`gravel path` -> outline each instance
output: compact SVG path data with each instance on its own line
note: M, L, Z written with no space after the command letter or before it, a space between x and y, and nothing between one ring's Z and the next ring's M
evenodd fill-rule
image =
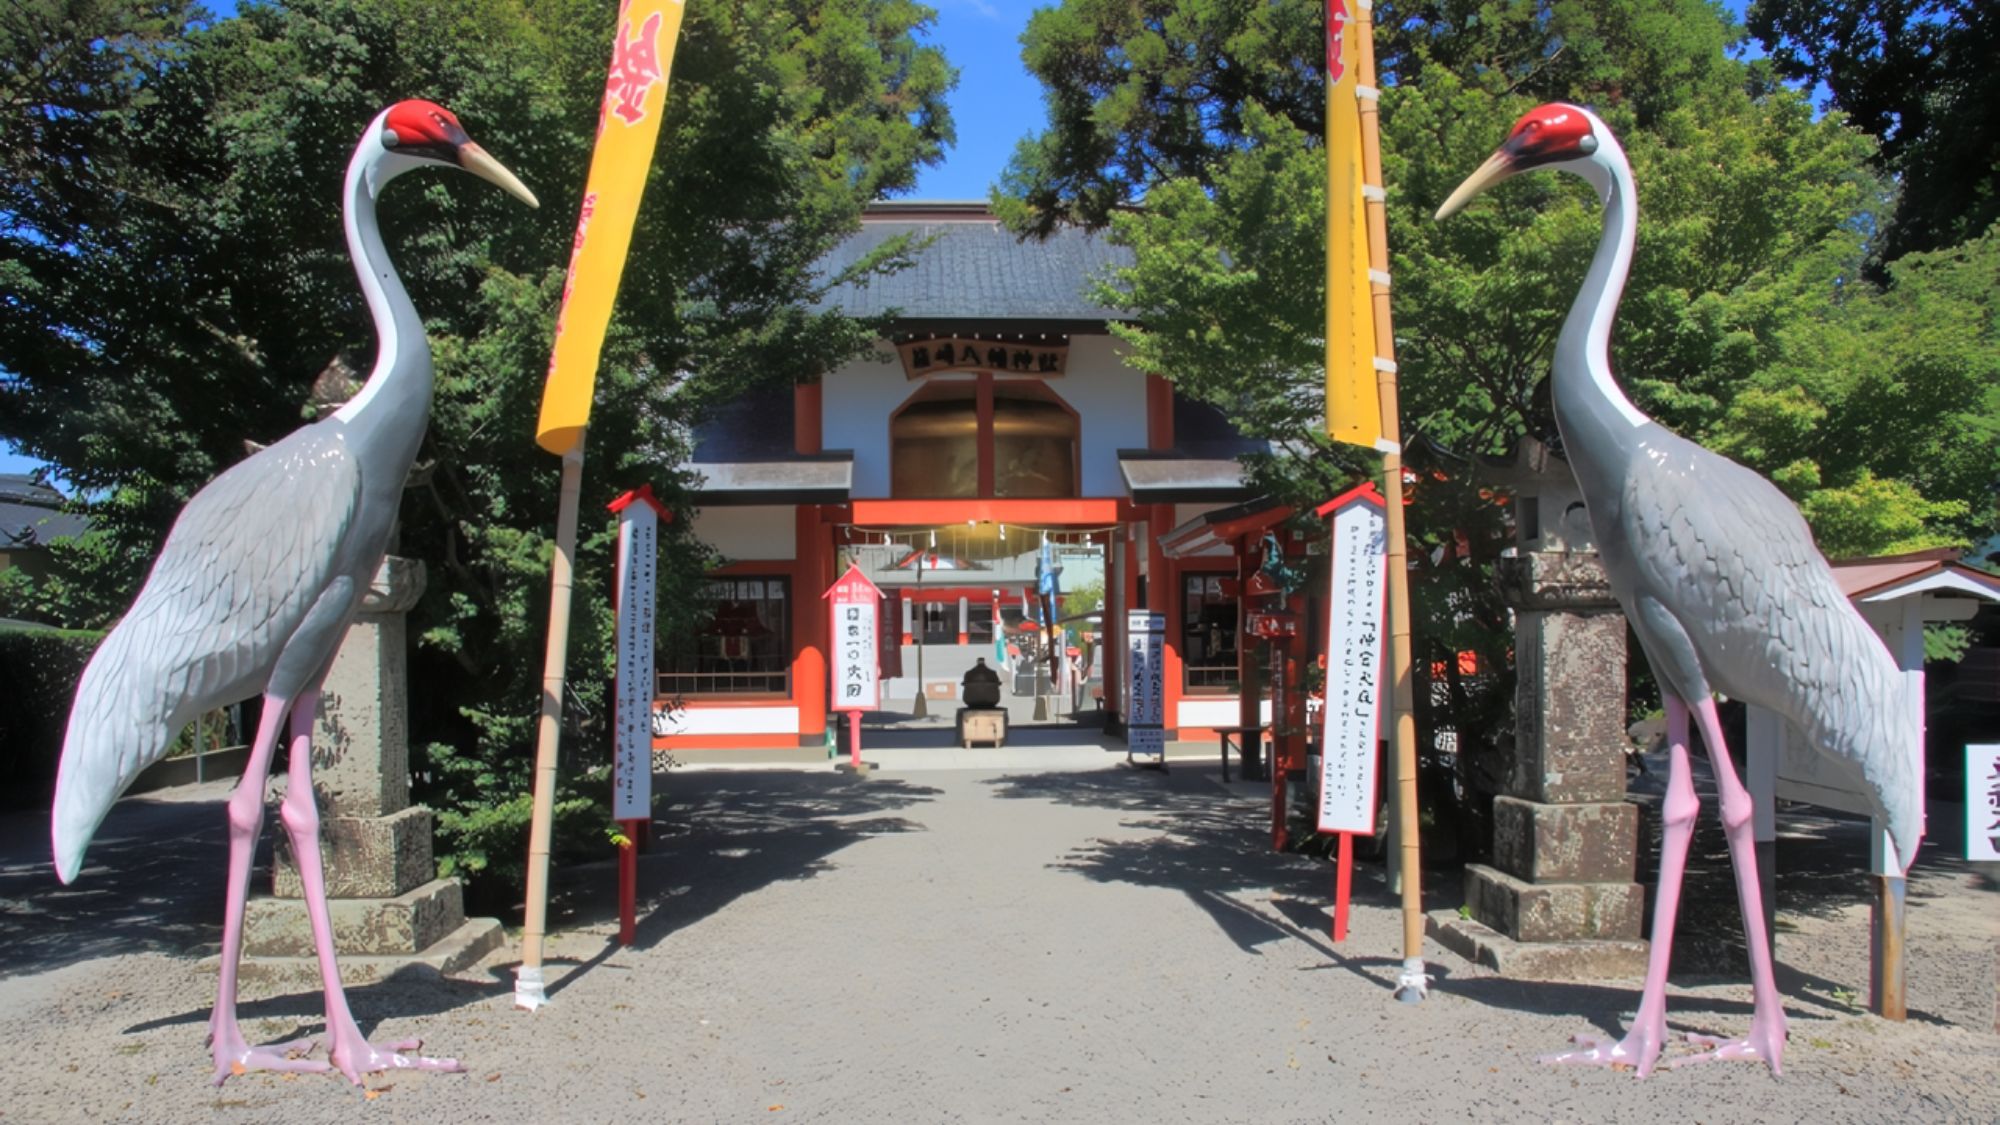
M1994 1034L1996 883L1932 853L1910 893L1912 1020L1896 1026L1852 1009L1866 989L1866 915L1842 883L1806 902L1781 901L1780 982L1793 1023L1783 1079L1741 1064L1632 1075L1535 1064L1573 1032L1623 1030L1638 984L1526 983L1498 979L1432 946L1435 991L1421 1006L1391 1001L1401 925L1376 868L1361 868L1352 936L1338 948L1325 935L1330 876L1323 862L1268 852L1257 785L1220 786L1212 762L1182 762L1169 774L1106 767L1091 750L1075 759L1090 769L887 771L862 782L822 772L677 771L666 780L659 841L641 863L646 914L635 948L611 943L609 865L567 872L552 1005L533 1016L511 1010L511 979L499 962L454 980L412 974L351 993L362 1027L379 1036L423 1036L432 1050L465 1058L468 1074L373 1076L364 1093L333 1076L244 1075L211 1090L202 1038L214 982L194 965L219 932L223 785L121 803L77 888L56 888L33 816L0 817L0 1056L0 1122L699 1121L1673 1121L1993 1121L2000 1118L2000 1037ZM1748 1025L1749 990L1741 967L1675 978L1668 1012L1673 1029L1739 1033ZM269 1042L319 1027L318 995L245 996L246 1031ZM1427 905L1449 906L1456 889L1439 885Z

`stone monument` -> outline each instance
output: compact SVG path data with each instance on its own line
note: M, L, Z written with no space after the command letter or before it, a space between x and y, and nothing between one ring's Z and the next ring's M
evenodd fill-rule
M1625 623L1591 539L1589 520L1568 464L1531 436L1494 475L1495 483L1513 490L1518 543L1515 555L1502 559L1497 578L1516 616L1517 730L1514 757L1493 809L1493 863L1467 865L1465 894L1470 917L1433 915L1432 935L1457 953L1516 977L1569 980L1643 975L1648 946L1641 936L1646 897L1635 879L1638 808L1625 800Z
M501 944L504 934L498 920L465 918L462 885L456 878L436 879L432 848L434 814L409 802L406 616L425 588L425 569L419 561L386 557L339 650L322 691L322 707L314 737L314 767L330 918L344 982L361 983L383 979L409 964L425 964L445 973L467 967ZM246 908L242 979L316 986L319 976L302 884L287 839L279 833L270 896L251 899Z

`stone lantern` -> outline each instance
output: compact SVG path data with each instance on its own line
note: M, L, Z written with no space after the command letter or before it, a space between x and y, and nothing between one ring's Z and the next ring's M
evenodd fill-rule
M1639 976L1646 968L1643 889L1634 881L1639 810L1625 799L1625 621L1595 549L1581 495L1567 463L1538 440L1526 436L1510 460L1489 468L1493 484L1513 492L1517 546L1497 570L1502 596L1515 611L1516 745L1493 811L1493 864L1467 866L1466 901L1472 917L1434 916L1433 935L1456 952L1507 974L1547 980Z

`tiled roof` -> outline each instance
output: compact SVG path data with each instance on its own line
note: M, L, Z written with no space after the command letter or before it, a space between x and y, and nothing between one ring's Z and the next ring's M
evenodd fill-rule
M1091 282L1115 267L1131 264L1130 251L1112 245L1104 237L1073 228L1062 229L1045 241L1021 241L987 213L983 204L905 204L872 206L860 229L822 260L819 267L830 276L900 235L913 235L913 266L859 285L845 285L831 292L823 305L857 317L895 313L905 320L1052 320L1097 321L1130 319L1126 314L1098 305L1087 297Z
M0 474L0 550L46 545L52 539L77 536L88 529L88 521L85 517L60 511L65 498L58 492L22 474Z
M1922 587L1926 593L1933 588L1944 588L2000 600L2000 579L1959 563L1960 552L1954 549L1940 549L1903 555L1833 561L1831 567L1842 592L1852 599L1872 597L1898 587L1914 587L1921 579L1933 579Z

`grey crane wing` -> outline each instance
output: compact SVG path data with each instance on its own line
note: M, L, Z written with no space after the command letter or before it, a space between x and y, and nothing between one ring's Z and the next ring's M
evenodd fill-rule
M1892 831L1914 844L1921 820L1920 742L1901 675L1880 639L1842 592L1797 509L1773 484L1741 465L1662 431L1640 451L1623 489L1623 511L1639 595L1653 597L1675 617L1695 646L1702 670L1716 691L1775 711L1874 795Z
M343 548L361 500L361 471L337 432L311 426L229 469L189 502L172 530L138 599L118 627L155 652L154 672L167 674L197 710L236 701L260 689L276 657L343 561Z
M56 798L57 838L80 830L85 841L111 803L144 767L163 755L171 738L201 711L241 700L260 691L281 651L344 560L344 543L360 503L362 473L335 428L316 426L301 430L227 470L193 497L176 520L133 606L104 639L81 677L66 736Z

